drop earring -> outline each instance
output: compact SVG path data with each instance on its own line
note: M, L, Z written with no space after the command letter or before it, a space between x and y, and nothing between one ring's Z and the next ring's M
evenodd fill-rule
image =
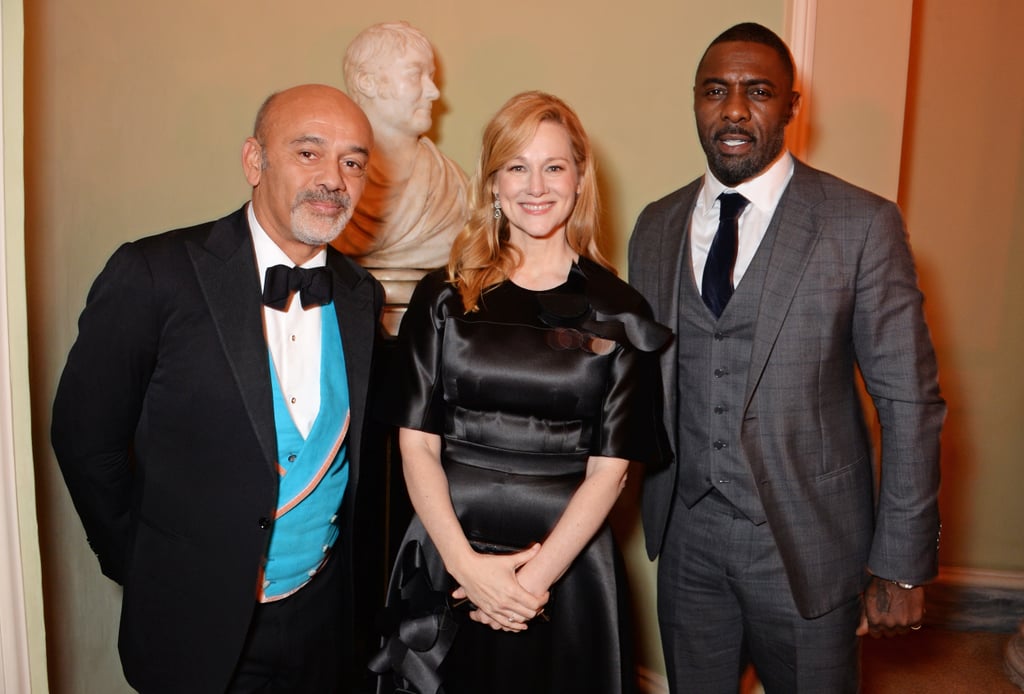
M497 193L494 193L494 200L493 205L494 211L493 215L496 220L501 218L502 214L502 210L500 201Z

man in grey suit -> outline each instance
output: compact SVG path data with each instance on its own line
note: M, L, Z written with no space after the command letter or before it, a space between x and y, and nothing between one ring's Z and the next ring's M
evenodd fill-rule
M735 693L744 663L751 660L768 693L858 691L859 635L888 636L919 628L925 608L922 586L937 574L939 437L946 409L939 392L935 360L901 214L895 204L796 161L784 148L784 129L800 106L791 55L779 36L757 24L739 24L713 40L697 68L693 109L708 168L701 178L643 209L630 242L630 280L649 300L659 320L675 329L677 339L663 357L665 417L675 445L675 462L645 480L643 511L648 553L659 556L658 613L672 692ZM873 459L855 379L858 367L881 424L881 472L875 487Z

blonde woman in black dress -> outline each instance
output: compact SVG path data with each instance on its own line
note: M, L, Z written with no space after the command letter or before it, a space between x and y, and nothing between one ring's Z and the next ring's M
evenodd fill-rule
M471 185L471 219L454 243L448 267L427 276L418 286L402 323L395 414L406 482L415 513L390 585L389 605L406 607L401 629L385 642L389 671L382 679L382 691L458 694L484 692L617 694L636 690L621 561L605 519L624 485L629 460L658 464L667 450L660 414L661 390L656 351L670 338L667 330L653 321L644 300L612 272L597 248L599 206L592 151L576 114L557 97L533 91L511 98L486 127L479 166ZM424 585L449 598L446 605L423 600Z

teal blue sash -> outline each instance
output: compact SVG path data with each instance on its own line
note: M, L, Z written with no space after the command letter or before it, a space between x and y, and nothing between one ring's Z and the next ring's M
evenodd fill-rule
M280 477L277 509L259 593L260 602L267 602L284 598L301 588L321 567L339 534L337 515L346 489L349 473L346 438L350 420L348 388L344 355L334 303L322 307L322 342L320 380L320 409L308 437L304 440L289 412L271 356L270 361L278 451L277 469Z

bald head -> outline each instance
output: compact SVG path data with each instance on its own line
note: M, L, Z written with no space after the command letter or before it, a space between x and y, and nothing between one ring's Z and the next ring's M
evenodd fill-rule
M362 194L372 139L371 125L362 110L346 95L334 87L312 84L294 87L274 94L265 101L258 112L253 133L243 145L242 162L246 177L253 188L253 210L260 225L293 261L300 263L313 256L343 230Z
M294 87L277 92L267 97L257 113L252 135L260 142L265 141L268 121L282 117L293 117L296 111L319 105L327 109L336 109L339 114L344 114L355 121L361 121L370 129L369 122L361 108L341 90L327 85L317 84L308 84ZM372 128L370 132L372 139Z

